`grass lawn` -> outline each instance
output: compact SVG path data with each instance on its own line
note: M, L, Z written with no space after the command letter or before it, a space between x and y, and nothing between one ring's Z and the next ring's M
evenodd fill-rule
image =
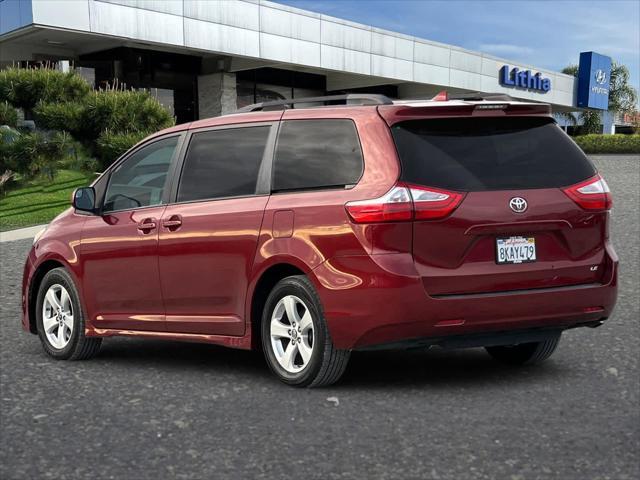
M95 177L93 174L68 170L59 170L52 183L47 179L36 179L16 188L11 189L6 195L0 197L0 231L4 231L41 224L47 223L70 206L71 193L76 187L89 185Z

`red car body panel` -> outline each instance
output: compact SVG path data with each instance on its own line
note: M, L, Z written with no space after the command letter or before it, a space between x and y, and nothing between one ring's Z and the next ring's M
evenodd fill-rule
M428 296L410 254L394 254L336 258L327 262L313 272L320 284L319 290L334 342L338 348L355 348L397 342L404 339L458 335L539 327L566 327L599 320L609 316L615 303L617 292L617 257L609 246L606 275L602 283L588 284L573 288L561 287L489 294L465 295L437 298Z
M162 291L164 301L166 328L167 332L212 334L240 336L245 333L245 298L248 282L251 277L254 257L258 243L264 210L268 200L267 195L245 198L227 199L171 205L167 207L160 225L158 258ZM166 228L163 223L180 217L182 225L174 228Z
M164 308L158 272L158 244L157 225L161 218L166 206L159 206L135 210L111 213L103 216L87 216L82 231L79 260L79 271L82 275L85 313L95 328L126 328L138 330L164 330ZM146 221L154 222L157 227L149 230L139 230L138 224Z
M601 280L605 259L606 213L593 213L582 210L559 189L538 189L521 191L469 192L460 206L451 217L442 221L414 223L414 255L416 267L429 294L440 295L495 292L593 283ZM498 265L495 261L495 237L510 235L535 236L539 253L536 263ZM515 213L508 207L509 199L519 195L525 196L530 205L525 213Z
M608 318L615 304L617 292L617 257L608 239L608 213L590 213L581 209L559 189L520 191L469 192L451 216L441 220L371 224L352 223L344 208L347 202L380 197L399 180L400 164L389 126L406 119L445 116L549 115L547 106L512 106L507 109L476 112L469 106L415 107L395 105L375 107L334 107L239 114L173 127L172 132L246 123L312 119L351 118L359 134L365 166L361 180L352 188L280 193L270 195L166 205L100 216L84 215L68 210L52 223L35 244L25 264L23 287L23 328L35 333L33 316L35 297L33 286L47 262L56 262L69 270L82 296L87 335L130 335L207 342L248 349L258 346L250 327L261 319L252 317L252 303L262 276L273 266L288 265L306 273L319 294L333 342L340 349L362 348L422 337L439 337L540 327L567 328ZM539 259L535 264L495 265L494 238L499 235L536 235ZM531 206L525 214L516 214L507 209L508 199L517 194L528 196ZM138 230L138 224L148 219L158 226L149 232ZM166 228L165 222L178 219L182 224Z

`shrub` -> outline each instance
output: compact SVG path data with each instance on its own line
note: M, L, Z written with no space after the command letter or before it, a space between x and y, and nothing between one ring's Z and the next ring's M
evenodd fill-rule
M33 111L36 124L40 128L51 130L65 130L77 137L77 134L80 130L81 118L83 111L83 105L79 102L47 103L41 102L36 105Z
M63 102L80 100L90 93L91 87L81 76L74 72L63 72L49 68L28 68L24 69L12 67L0 71L0 101L7 102L16 107L31 111L38 102Z
M5 170L9 170L12 163L11 155L12 153L12 144L15 140L20 134L17 130L4 126L2 127L0 127L0 171L4 172Z
M99 163L94 157L87 147L79 142L72 140L68 145L66 157L62 164L63 169L85 172L95 173L101 170Z
M81 117L81 134L83 138L96 139L105 131L120 132L144 132L155 131L174 125L174 119L161 104L146 91L127 91L111 89L96 91L87 97Z
M625 135L621 134L609 135L592 134L577 136L573 138L585 153L595 154L600 153L614 153L627 154L640 153L640 135L636 134L632 135Z
M12 105L32 112L38 130L32 134L26 134L17 138L13 144L2 151L0 166L9 164L11 169L25 176L54 172L63 157L72 163L93 170L106 168L120 155L147 134L174 125L174 119L160 103L146 91L134 91L117 88L95 91L76 73L63 73L49 68L27 69L10 68L0 72L0 104ZM66 131L84 146L84 152L69 136ZM97 157L97 161L88 161L85 153ZM40 129L50 131L43 134Z
M7 129L0 132L0 168L10 170L20 174L24 178L32 178L39 175L46 175L49 179L53 179L54 175L65 159L72 155L75 144L70 135L64 132L45 132L39 131L23 133Z
M9 104L5 101L6 102L0 102L0 126L7 125L16 128L18 119L16 108Z
M150 133L174 125L174 120L159 102L145 91L128 91L116 89L108 89L94 92L86 96L82 101L62 103L39 103L34 110L37 125L48 129L69 131L77 140L81 141L98 160L98 168L103 169L107 167L122 153Z
M139 132L117 133L107 130L101 134L97 141L97 153L99 168L103 170L113 163L116 159L141 140L147 136L150 132Z

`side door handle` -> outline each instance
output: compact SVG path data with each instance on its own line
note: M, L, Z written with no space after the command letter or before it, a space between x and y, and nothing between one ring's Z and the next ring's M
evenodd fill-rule
M182 224L182 220L181 216L176 214L177 215L173 215L166 220L164 220L162 224L163 226L171 231L173 231L179 228Z
M149 232L157 227L157 223L155 218L145 218L145 219L138 223L137 228L144 233L148 233Z

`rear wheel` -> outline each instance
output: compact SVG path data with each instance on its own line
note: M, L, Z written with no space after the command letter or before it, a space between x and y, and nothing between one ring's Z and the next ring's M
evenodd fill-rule
M268 365L275 375L283 382L295 386L306 386L313 387L330 385L338 380L345 370L350 355L349 351L336 349L332 343L324 317L320 300L313 286L306 276L293 276L281 280L274 288L267 299L262 320L262 345Z
M547 359L553 354L557 347L562 334L558 334L548 339L540 342L528 343L510 346L502 346L486 347L486 351L496 360L502 363L510 365L530 365L539 363Z
M85 323L78 293L71 277L64 268L57 268L48 272L44 277L39 287L36 308L36 322L38 334L45 352L54 358L64 360L81 360L93 357L99 350L102 339L86 337L84 333Z

